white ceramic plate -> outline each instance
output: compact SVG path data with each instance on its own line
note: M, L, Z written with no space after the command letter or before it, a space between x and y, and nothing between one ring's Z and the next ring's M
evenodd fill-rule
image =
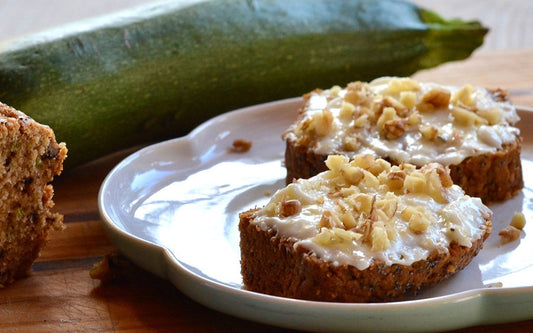
M493 233L486 242L484 248L468 267L450 280L426 291L414 299L400 302L363 304L322 303L281 298L246 291L241 288L238 213L266 202L269 194L284 185L285 170L282 164L284 145L280 135L294 119L300 99L290 99L230 112L208 121L187 136L147 147L129 156L113 169L102 184L99 195L99 207L103 221L114 244L128 257L143 268L171 281L184 293L201 304L234 316L281 327L314 331L393 332L440 331L482 324L498 323L533 318L533 173L531 129L524 128L523 165L526 187L520 194L505 203L492 206L494 213ZM500 244L498 231L508 224L514 211L524 211L528 222L520 240L504 245ZM236 153L229 150L236 138L252 141L252 148L246 153ZM522 111L522 125L533 127L533 113Z

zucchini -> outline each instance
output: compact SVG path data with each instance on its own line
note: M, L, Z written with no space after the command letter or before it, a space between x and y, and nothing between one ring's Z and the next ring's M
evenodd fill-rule
M408 76L421 69L435 66L444 62L467 58L482 42L487 29L478 22L448 21L429 11L407 2L392 0L240 0L208 1L188 0L159 2L60 27L11 41L0 47L0 101L13 106L54 129L58 140L66 142L69 148L68 166L73 166L125 148L183 135L205 120L223 112L252 104L301 95L315 88L342 85L354 80L367 80L386 75Z

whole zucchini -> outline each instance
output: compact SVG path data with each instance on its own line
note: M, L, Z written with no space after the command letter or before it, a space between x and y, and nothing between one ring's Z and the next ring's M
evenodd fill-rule
M228 110L263 102L300 95L318 87L325 88L355 80L368 80L385 75L408 76L420 69L432 67L444 62L467 58L482 42L487 30L479 22L446 21L434 13L407 2L392 0L226 0L208 1L189 0L159 2L57 28L16 40L0 46L0 100L26 113L38 121L52 126L58 139L66 142L69 148L68 165L73 166L124 148L183 135L205 120Z

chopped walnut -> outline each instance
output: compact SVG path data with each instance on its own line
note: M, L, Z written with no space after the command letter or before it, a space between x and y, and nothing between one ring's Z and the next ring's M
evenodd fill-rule
M396 139L400 137L405 133L406 129L403 119L397 119L393 120L390 120L384 123L384 130L385 136L386 138L391 140Z
M341 168L341 173L346 181L350 184L354 185L358 185L363 179L365 177L364 170L358 167L352 166L348 164L345 167Z
M374 166L375 161L374 157L371 155L365 154L361 154L363 155L356 155L350 164L354 166L356 166L366 170L370 169L373 164Z
M368 194L361 193L357 195L356 195L354 199L355 201L355 209L361 212L363 212L368 214L371 212L375 198L376 197Z
M327 210L322 213L321 219L319 223L319 227L323 227L330 228L343 226L343 223L335 213L329 210Z
M437 87L430 90L423 95L420 101L425 104L430 104L437 108L442 108L446 107L447 108L450 102L451 92L444 88Z
M348 164L348 159L346 156L340 155L329 155L326 160L325 163L329 170L333 171L333 172L339 174L344 165L345 166L347 162Z
M481 109L477 110L477 114L483 118L487 120L490 125L493 125L498 123L500 119L500 111L498 108L494 107L493 108L483 109Z
M340 109L339 116L342 119L347 120L351 120L356 112L357 111L355 105L349 102L343 101Z
M404 189L406 193L423 193L428 195L441 204L449 201L446 197L446 193L444 189L453 185L451 178L447 169L443 166L437 163L431 163L418 170L414 171L407 175L404 181Z
M312 120L312 125L315 133L319 136L325 136L329 134L333 127L333 114L327 109L325 109L321 112L315 114Z
M434 105L433 105L429 103L422 103L420 102L415 106L416 110L422 113L426 113L434 111L435 109Z
M360 184L363 187L372 188L376 187L380 185L380 182L378 178L372 173L370 171L364 170L364 176Z
M415 110L414 112L411 112L407 118L407 124L413 126L413 125L417 125L421 123L422 118L420 114L420 113Z
M332 97L337 97L339 93L342 89L340 86L336 85L332 87L331 87L330 91L329 89L330 95Z
M253 142L242 139L237 139L233 141L232 146L230 149L231 152L235 152L242 153L246 152L250 150L252 146L252 143Z
M521 232L524 227L526 222L524 214L520 212L515 212L511 220L509 225L499 232L501 243L504 244L514 241L520 238Z
M391 168L391 164L388 162L382 159L378 158L378 159L373 160L373 164L372 162L368 168L367 168L369 172L371 172L374 176L378 176L380 174L385 171L388 172Z
M408 221L410 230L417 234L419 234L425 231L428 227L430 223L429 224L429 219L426 218L421 212L417 211L415 211L410 217Z
M325 246L330 246L336 244L351 244L355 240L360 239L362 235L358 233L350 231L345 230L341 228L332 228L330 229L326 228L322 228L319 234L316 235L313 239L316 243Z
M521 212L515 212L511 220L510 225L520 230L521 230L525 227L526 221L524 214Z
M372 251L382 251L387 249L389 245L390 241L388 237L388 234L382 222L377 222L372 225L371 237Z
M389 198L385 198L378 200L376 200L375 205L377 209L384 213L384 217L388 218L386 219L391 219L396 213L398 205L398 200L394 197L387 197Z
M350 212L346 212L341 215L340 219L345 229L351 229L357 226L357 222L355 219L354 214L353 216Z
M459 106L455 106L451 108L451 113L455 121L460 124L466 126L471 126L476 125L476 126L488 124L488 120L469 110L465 108Z
M500 102L504 102L509 100L508 93L506 90L500 88L496 88L494 89L489 89L489 91L493 97L495 101Z
M344 99L346 102L354 105L359 103L361 99L360 95L358 92L357 88L353 88L353 86L348 85L346 95L345 93Z
M395 109L397 114L401 117L404 117L408 115L409 109L402 104L401 102L390 96L384 96L382 102L383 106L386 107L391 107Z
M426 180L424 176L421 172L417 171L416 171L409 174L407 175L404 181L404 188L407 194L408 193L424 193L427 186L427 184Z
M391 107L386 107L382 109L384 110L383 111L379 117L376 124L380 132L382 132L386 129L384 129L385 123L392 120L399 119L399 118L395 109Z
M89 272L90 277L93 279L100 280L102 284L125 282L136 274L135 266L126 258L118 252L113 252L104 255L101 260L93 265Z
M390 190L395 191L402 189L405 178L407 174L402 170L396 170L390 172L386 174L386 179L384 182L389 188Z
M409 221L412 215L416 213L417 211L417 209L413 207L409 206L408 206L400 212L400 216L406 221Z
M284 218L287 217L291 216L296 215L301 212L302 208L300 201L299 201L295 199L291 200L283 201L280 204L279 213L280 217Z
M420 91L421 89L420 85L416 80L409 78L394 78L389 82L387 90L391 93L398 93L404 91Z
M453 185L453 182L449 173L448 169L444 166L438 163L430 163L421 168L421 172L426 172L430 173L435 171L438 176L440 181L440 184L444 187L449 187Z
M356 151L360 146L360 144L356 136L345 136L343 139L343 149L347 151Z
M439 132L437 128L436 127L432 125L427 124L425 125L421 125L419 129L421 133L424 138L430 141L432 141L436 139Z
M404 91L400 92L400 103L401 103L407 108L411 109L415 107L416 103L416 93L412 91Z
M502 244L508 244L506 243L512 242L520 238L521 232L521 230L511 225L509 225L502 229L499 233L500 239Z
M354 122L354 127L358 128L362 128L369 124L370 122L368 114L361 114Z
M363 82L358 81L354 82L348 84L346 88L346 93L344 97L344 100L353 104L356 105L366 106L371 104L374 96L374 93L369 89L367 84Z
M462 87L454 93L452 97L451 102L455 104L461 103L467 106L471 106L473 103L473 99L472 95L473 93L473 88L471 85L467 84Z

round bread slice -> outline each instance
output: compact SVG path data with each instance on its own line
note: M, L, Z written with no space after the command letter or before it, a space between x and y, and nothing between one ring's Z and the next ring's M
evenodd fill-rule
M491 211L477 198L466 196L460 188L452 183L444 167L435 163L416 170L413 165L392 166L383 159L374 159L369 155L358 155L350 163L345 156L334 155L327 158L328 170L308 179L300 179L275 193L271 201L261 208L252 209L240 214L241 271L245 288L252 291L278 296L317 301L340 302L373 302L396 301L449 278L467 266L479 252L491 231Z
M334 87L328 90L317 90L304 96L304 103L295 122L282 136L286 143L285 164L287 170L286 183L299 178L308 178L328 168L323 164L329 154L341 154L351 157L357 154L371 154L397 164L405 162L420 166L432 162L437 162L450 168L452 180L464 189L467 194L479 197L486 203L506 200L520 191L524 187L520 157L521 149L521 139L519 129L513 126L519 119L515 109L509 101L505 92L501 90L490 90L468 86L452 87L420 82L407 78L382 78L370 83L356 82L349 84L346 88Z

